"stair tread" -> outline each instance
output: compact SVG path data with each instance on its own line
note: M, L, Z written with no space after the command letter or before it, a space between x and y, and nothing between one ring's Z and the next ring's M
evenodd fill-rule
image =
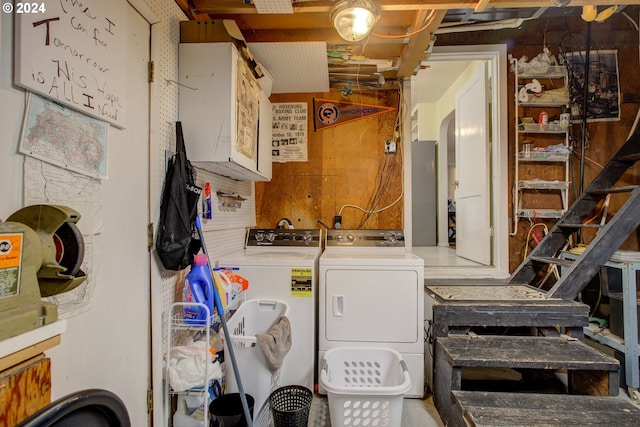
M607 224L597 224L577 223L570 223L558 222L558 226L565 228L605 228L603 227Z
M576 228L580 229L590 227L578 224L592 212L606 195L613 193L631 192L610 220L593 239L590 244L591 250L578 262L581 268L576 263L573 268L557 280L547 293L548 297L574 300L607 261L612 251L619 247L640 225L640 186L636 185L615 186L630 167L640 159L640 132L635 132L618 150L614 156L591 182L588 188L582 192L545 237L520 264L512 273L507 284L528 284L534 286L540 281L541 266L540 262L532 262L531 258L540 255L550 255L562 249L566 244L571 232Z
M629 185L627 186L613 187L601 189L587 189L588 194L597 194L604 195L614 193L630 192L638 188L638 185Z
M452 395L456 406L470 426L551 426L562 425L571 426L598 425L625 426L637 426L640 415L640 409L621 397L559 394L515 393L453 390Z
M552 369L615 370L619 370L619 362L615 359L601 353L578 340L570 340L565 337L513 336L499 336L489 335L471 336L465 335L444 337L437 340L437 345L441 347L450 365L457 367L502 367L536 369Z
M640 153L634 153L636 154L632 154L625 156L618 157L617 160L624 161L632 161L637 162L635 161L640 161Z
M569 267L573 264L573 260L562 259L560 258L550 257L532 256L531 259L532 260L540 262L547 264L554 264L559 265L565 267Z

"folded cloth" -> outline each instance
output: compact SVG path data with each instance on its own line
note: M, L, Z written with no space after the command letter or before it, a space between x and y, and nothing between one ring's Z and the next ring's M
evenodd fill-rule
M267 332L263 334L256 334L256 339L264 354L267 366L272 373L281 368L284 358L288 353L292 345L291 332L291 326L289 320L286 316L280 316L276 321L273 327Z
M182 346L175 346L170 349L169 360L168 378L173 391L178 392L186 390L195 387L202 387L209 383L215 379L221 380L222 376L221 364L217 361L214 362L207 343L203 341L198 341L190 345ZM205 370L207 370L207 378L205 378Z

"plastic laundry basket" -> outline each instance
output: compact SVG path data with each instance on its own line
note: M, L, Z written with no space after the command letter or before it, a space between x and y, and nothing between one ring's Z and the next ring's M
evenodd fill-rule
M256 334L263 334L269 332L279 318L288 314L288 305L282 301L261 299L249 299L243 303L227 322L228 329L244 391L254 397L254 414L258 414L266 401L272 388L272 374L267 365L263 352L257 343ZM228 350L228 343L225 342L225 357L226 393L234 393L239 391Z
M400 426L402 417L403 395L411 388L411 382L405 362L397 351L386 348L358 348L344 347L327 350L321 362L320 383L327 392L332 427L363 426L379 427L386 426Z
M314 394L308 388L297 385L287 385L274 390L269 397L269 405L271 409L274 427L294 427L307 426L309 413Z

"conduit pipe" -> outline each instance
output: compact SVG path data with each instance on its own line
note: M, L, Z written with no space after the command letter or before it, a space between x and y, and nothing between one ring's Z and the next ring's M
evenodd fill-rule
M466 24L454 23L447 25L446 23L441 25L435 32L435 34L443 34L465 32L490 30L509 29L518 28L526 21L537 19L548 9L544 7L538 9L533 15L527 18L513 18L489 22L483 23L470 23Z

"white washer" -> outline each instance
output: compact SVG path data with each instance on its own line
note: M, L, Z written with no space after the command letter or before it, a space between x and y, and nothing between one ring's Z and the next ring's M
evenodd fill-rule
M404 396L422 398L424 394L424 260L414 255L405 248L403 230L328 230L325 249L319 261L319 331L318 335L319 361L327 350L337 347L383 347L395 349L400 352L408 368L412 383L411 388ZM319 388L320 393L325 394L325 390Z
M249 287L246 292L245 299L273 299L285 302L289 307L288 318L291 325L292 346L283 363L280 374L280 385L298 384L314 390L315 358L316 354L317 288L318 261L322 250L322 238L321 231L317 229L263 229L253 228L248 231L244 250L221 258L217 263L223 267L238 267L238 274L249 281Z

